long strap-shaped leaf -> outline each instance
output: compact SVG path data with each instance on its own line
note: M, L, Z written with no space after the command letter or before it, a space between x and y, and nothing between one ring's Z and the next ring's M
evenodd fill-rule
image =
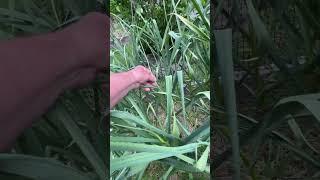
M218 30L214 32L215 37L216 41L217 59L221 75L222 82L224 93L227 116L228 121L231 134L232 153L233 167L234 171L233 178L239 180L240 178L240 154L239 145L238 124L236 106L236 99L235 94L233 66L232 45L232 29L226 29L224 30Z
M201 29L195 25L190 21L182 16L181 16L177 14L175 14L185 25L189 27L189 29L196 33L202 40L206 41L210 40L210 38L207 33L206 33Z
M115 110L111 111L110 115L113 117L119 118L125 120L129 120L127 121L133 122L146 128L164 136L171 139L177 139L176 137L170 134L169 134L162 130L155 127L139 118L139 117L133 115L127 112L122 111L118 111Z
M57 180L55 179L64 180L74 179L81 180L93 180L87 176L83 173L72 168L64 165L58 162L51 159L46 158L42 158L31 156L15 154L0 154L0 171L13 174L22 176L34 179L49 180Z
M161 142L157 139L152 138L138 137L122 136L111 136L110 139L110 141L119 142L126 142L143 143L159 143Z
M167 104L166 115L166 119L165 124L167 133L171 134L171 118L173 110L172 92L172 76L170 75L171 76L167 76L165 77L166 85L166 90Z
M111 142L111 150L128 150L147 151L149 152L134 153L136 154L127 155L114 159L111 160L111 164L110 173L112 173L117 170L128 167L138 164L144 163L148 163L153 161L186 153L194 151L197 144L192 144L180 147L174 147L172 148L168 147L164 147L152 145L138 144L140 145L133 143L115 143Z
M198 128L188 136L186 137L182 140L182 144L186 144L190 143L195 142L201 138L209 135L210 133L210 122L211 121L207 120L202 124L202 126Z
M309 111L312 116L320 123L320 113L319 109L320 105L320 93L317 94L312 94L296 96L285 98L278 102L273 109L273 111L260 123L252 128L244 134L241 138L241 146L247 145L248 143L253 144L257 146L263 142L263 138L267 135L271 136L280 137L279 134L274 132L273 130L282 125L284 121L290 120L285 117L289 114L293 114L298 112L305 108L305 109ZM320 166L316 161L310 161L311 155L305 153L297 147L288 143L287 143L292 151L297 154L305 160L310 162L314 165L318 167ZM230 148L223 153L214 159L214 168L218 167L230 155L231 151ZM281 142L285 142L284 138L280 138Z
M294 96L283 99L276 104L275 108L276 108L281 105L283 105L289 103L294 103L296 102L301 104L304 105L307 110L309 110L312 115L320 122L320 110L319 112L320 104L320 93L316 93L318 94L310 94L306 95Z
M17 11L13 10L6 9L4 8L0 8L0 16L9 16L15 19L18 19L23 20L29 22L33 22L43 26L47 28L52 28L52 25L45 20L39 17L30 16L30 15Z
M113 159L111 161L110 174L111 174L115 171L120 169L136 165L137 164L143 164L148 163L153 161L170 157L177 155L179 153L174 154L164 153L157 153L143 152L141 153L137 153L129 155L126 155L119 158Z
M79 92L74 93L70 93L66 94L66 96L69 100L73 102L73 106L75 109L74 111L70 112L70 116L71 116L79 121L86 122L87 127L93 140L93 145L100 156L105 161L103 162L108 163L107 156L107 148L105 143L107 138L107 130L102 127L106 127L106 123L104 122L96 116L94 114L89 105L85 102L83 98Z
M142 143L137 143L121 142L117 142L111 141L110 144L110 148L111 150L120 151L132 151L143 152L162 153L177 153L181 154L191 152L195 150L198 145L197 143L194 143L182 146L174 147L170 147L155 145L150 145Z
M258 46L259 50L268 50L270 49L272 44L271 37L265 25L262 21L259 15L253 5L252 0L246 0L246 2L248 9L248 13L252 23L254 31L256 34L258 41Z
M209 157L210 145L207 146L207 147L198 161L197 160L196 166L199 170L204 171L207 165L208 157Z
M173 158L167 158L160 161L164 163L165 164L172 165L177 169L189 172L201 172L200 170L193 165L187 164L183 162ZM205 171L203 172L209 172L210 170L208 169L211 169L206 167Z
M204 9L201 3L201 0L200 2L196 0L191 0L192 3L195 8L200 16L202 20L202 21L205 25L208 30L210 29L210 25L209 21L206 17L206 15L204 11Z
M76 124L70 115L67 111L65 105L59 101L58 101L56 105L53 110L49 112L47 116L49 120L50 119L55 120L60 120L71 135L73 139L79 146L83 153L90 162L101 179L105 179L107 176L107 168L106 166L93 147L88 140L84 135L81 130Z

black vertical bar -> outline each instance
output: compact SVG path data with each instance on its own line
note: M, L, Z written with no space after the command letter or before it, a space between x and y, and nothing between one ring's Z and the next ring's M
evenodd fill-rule
M214 48L213 41L214 37L213 30L214 24L213 20L214 14L214 5L213 1L215 1L216 0L211 0L210 3L210 64L210 69L209 67L210 75L210 117L210 158L210 171L211 179L214 179L214 174L213 161L212 161L214 153L213 138L213 128L214 124L213 113L213 99L214 95L213 93L214 89L213 78L214 80L213 74L214 76L213 69L214 69L213 64L214 51L213 48Z
M102 133L107 133L103 136L106 136L107 143L106 152L103 152L107 154L106 161L105 159L107 169L106 169L108 176L106 179L110 179L109 168L110 170L110 157L108 154L110 154L110 123L110 118L109 114L110 106L110 96L109 92L110 84L110 57L105 56L107 58L102 60L106 62L106 68L103 76L105 77L105 82L99 88L100 92L104 93L102 97L106 97L105 101L101 101L96 107L100 111L98 112L103 112L98 115L98 117L101 121L102 128L101 126ZM96 3L96 11L102 13L106 15L110 18L110 1L108 0L103 0L100 2L97 0ZM107 31L106 38L105 36L107 42L110 42L110 24L108 24L106 28L106 33ZM106 50L106 55L110 55L110 43L107 43ZM94 91L96 97L98 92L99 91Z

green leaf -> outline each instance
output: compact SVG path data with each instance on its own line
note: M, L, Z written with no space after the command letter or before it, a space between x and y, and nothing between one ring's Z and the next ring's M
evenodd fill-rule
M179 121L176 117L174 112L173 121L173 128L172 135L178 138L179 138L180 134L180 132L177 121Z
M197 160L196 166L200 171L204 171L206 167L209 155L210 146L207 146L207 147L198 161Z
M184 144L188 144L193 142L197 142L196 141L201 139L202 137L209 136L210 132L210 123L209 125L210 121L208 120L207 120L201 125L202 126L198 128L188 136L183 139L182 138L182 143Z
M143 152L162 153L167 153L182 154L195 151L196 147L198 147L199 144L197 143L193 143L181 146L175 147L171 147L155 145L150 145L141 143L121 142L117 142L111 141L110 144L110 150L115 151L130 151Z
M64 165L58 162L51 159L46 158L42 158L31 156L22 155L14 154L0 154L0 171L35 179L52 180L60 179L63 180L75 179L80 180L93 180L85 174L70 167Z
M74 109L73 111L69 111L70 115L78 122L85 122L88 130L89 130L89 136L93 141L93 145L100 156L103 160L107 160L107 156L106 154L107 148L105 144L105 140L107 139L107 128L105 128L106 124L99 116L97 112L96 114L90 107L85 100L86 99L82 96L81 92L75 91L77 92L70 93L66 93L65 95L66 99L70 100L72 102L72 106ZM98 99L94 101L98 102ZM107 164L108 162L103 161Z
M180 20L194 32L201 38L205 41L209 41L210 39L210 37L201 29L192 23L192 22L185 18L180 15L176 14L175 14Z
M272 45L272 39L265 25L261 19L259 15L253 5L252 0L246 0L247 7L248 9L248 13L252 23L254 31L257 37L258 41L258 49L262 52L263 52L270 49Z
M22 20L29 22L31 22L35 24L42 25L44 27L51 29L54 27L44 19L37 17L31 16L27 14L14 10L4 9L6 8L0 8L0 16L9 16L10 18L14 18Z
M193 0L191 0L192 3L195 8L200 16L202 20L202 21L205 25L208 31L210 28L209 20L206 17L205 12L201 4L201 1Z
M210 101L210 91L203 91L205 92L200 92L195 95L202 95L206 96Z
M127 167L133 166L137 164L142 164L149 163L153 161L162 159L176 155L177 154L161 153L157 153L143 152L141 153L137 153L129 155L126 155L119 158L111 159L111 164L110 173L112 173L117 170Z
M145 115L142 111L141 109L133 99L129 96L130 97L127 97L130 102L133 106L134 108L137 112L141 118L142 119L147 122L148 122L148 120Z
M224 100L227 117L231 134L230 134L232 149L232 162L234 170L233 179L240 179L240 157L239 140L238 125L236 105L236 100L234 82L235 84L234 77L233 63L232 46L232 29L226 29L224 30L220 30L214 31L216 41L217 59L218 64L221 75L222 84L224 92Z
M184 126L187 127L186 113L185 106L184 88L183 79L183 75L182 71L177 71L178 82L179 84L180 95L181 103L182 107L183 117Z
M290 128L294 134L297 140L301 143L303 142L304 143L311 149L315 152L319 154L319 151L311 145L304 135L301 129L298 124L295 120L293 116L291 114L290 116L290 120L288 120L288 123Z
M111 136L110 139L110 141L119 142L132 142L141 143L139 142L146 143L159 143L160 141L156 139L151 138L137 137L128 137L122 136L124 137L115 136Z
M110 114L113 118L114 117L129 121L129 122L133 122L146 128L159 134L169 138L172 139L178 139L170 134L169 134L162 130L157 128L150 124L135 116L127 112L112 110Z
M170 166L168 170L166 172L161 178L161 179L166 180L167 180L170 174L174 168L174 166Z
M76 124L70 115L67 111L65 106L62 102L57 102L57 103L53 109L47 115L48 119L54 120L57 121L61 121L72 137L74 141L78 144L81 150L86 157L90 162L101 179L105 179L107 176L107 168L93 147L84 135L81 130Z
M172 76L170 75L171 76L167 76L165 77L166 83L166 91L167 101L166 118L165 125L166 123L166 129L169 134L171 133L170 129L171 121L171 117L173 110L172 92Z
M137 164L133 166L129 167L130 172L128 173L127 177L130 177L138 173L142 172L148 167L149 163L144 163L140 164Z
M181 170L187 172L202 172L193 165L192 165L184 163L181 161L171 158L167 158L160 161L171 166L172 164L175 168L176 169ZM209 172L207 168L206 168L205 172Z

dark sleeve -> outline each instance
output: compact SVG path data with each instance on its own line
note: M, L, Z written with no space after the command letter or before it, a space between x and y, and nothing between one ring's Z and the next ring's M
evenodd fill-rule
M97 73L107 70L109 63L109 18L103 14L97 13L90 13L83 17L76 23L71 25L60 31L47 34L24 38L19 38L0 42L0 151L8 150L14 143L17 137L22 133L24 129L30 127L34 120L38 118L47 111L50 106L63 91L67 89L83 86L87 84L94 79Z

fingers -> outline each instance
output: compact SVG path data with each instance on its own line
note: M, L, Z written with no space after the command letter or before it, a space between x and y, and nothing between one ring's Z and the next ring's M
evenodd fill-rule
M156 78L149 69L145 68L144 70L146 74L144 77L145 77L144 82L142 83L150 84L154 84L152 83L156 82Z
M149 76L149 77L152 82L155 83L156 81L156 77L152 74L151 70Z
M131 70L134 77L136 81L137 82L141 84L151 84L155 82L156 82L156 78L151 71L143 66L140 65L136 67L132 70Z
M144 91L148 92L149 91L150 91L155 87L159 85L156 82L157 80L153 73L152 74L151 70L143 66L139 65L140 66L137 66L131 70L130 71L132 78L133 76L134 81L137 85L138 86L134 88L142 87Z
M152 86L157 87L158 86L157 82L155 82L151 83Z
M156 78L152 72L150 72L152 71L146 68L144 69L146 70L148 74L148 78L149 78L147 81L147 82L152 84L152 83L156 82Z

